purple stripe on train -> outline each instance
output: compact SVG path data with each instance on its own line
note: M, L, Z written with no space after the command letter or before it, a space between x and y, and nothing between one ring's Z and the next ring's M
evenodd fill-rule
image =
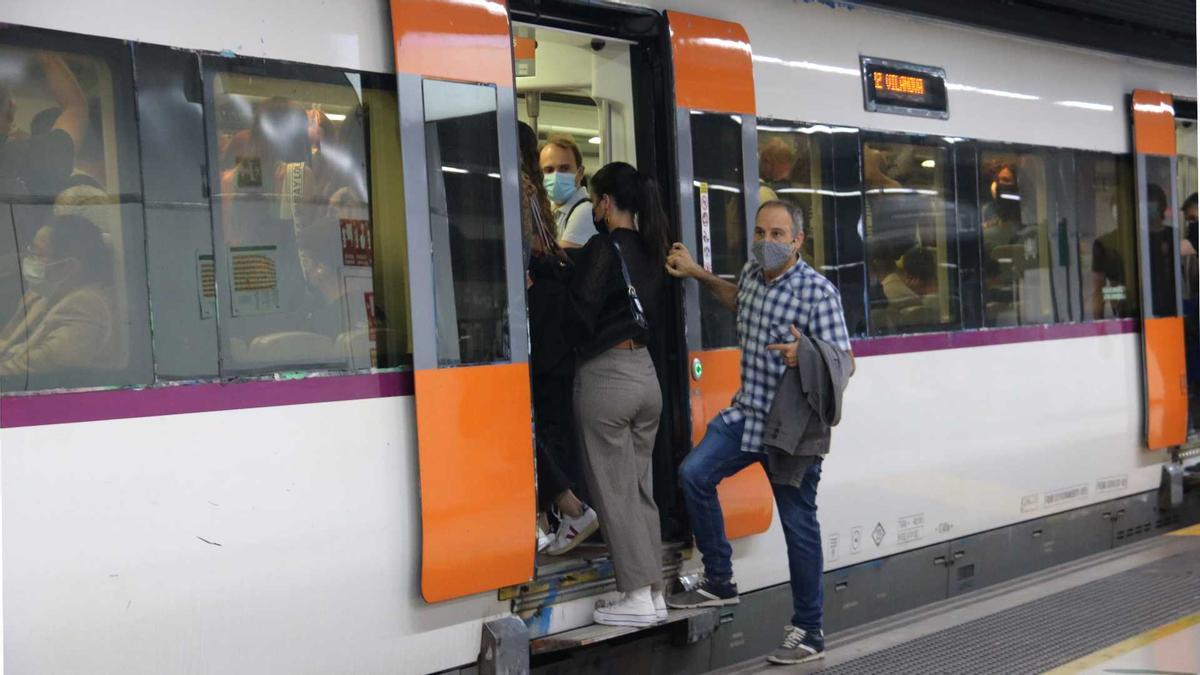
M393 373L322 376L294 379L195 384L134 389L111 390L4 397L0 403L0 428L158 416L178 414L412 395L414 389L412 372Z
M412 395L414 391L413 373L409 372L320 376L297 379L210 383L129 389L8 396L0 398L0 428L6 428L156 416ZM855 356L862 357L1132 333L1139 328L1135 320L1110 320L1090 323L1023 327L871 338L852 341Z
M897 336L852 340L853 351L856 357L861 357L976 347L1132 333L1138 330L1138 323L1132 319L1123 319L1074 324L1044 325L939 333Z

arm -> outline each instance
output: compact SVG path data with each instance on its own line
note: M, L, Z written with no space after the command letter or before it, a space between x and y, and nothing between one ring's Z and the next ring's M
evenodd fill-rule
M37 57L46 75L52 94L57 102L62 108L62 112L52 128L63 130L71 137L76 149L80 149L88 123L89 109L87 100L73 74L61 58L45 52L39 52Z
M666 271L673 277L682 279L689 278L695 278L712 293L721 305L732 311L736 311L737 288L736 284L720 278L704 269L694 261L690 253L682 243L675 243L672 247L667 258Z

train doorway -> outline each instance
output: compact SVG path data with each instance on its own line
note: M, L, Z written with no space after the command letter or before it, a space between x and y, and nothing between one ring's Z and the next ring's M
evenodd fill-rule
M569 26L541 5L537 14L523 12L519 3L512 3L517 118L536 131L541 169L552 174L560 168L559 159L579 170L582 196L593 174L609 162L624 161L653 176L659 184L672 226L671 239L678 240L678 220L670 200L674 182L671 109L666 26L660 14L622 8L595 9L595 23L580 24L577 9ZM676 285L668 283L649 347L657 371L664 404L654 451L654 493L662 525L664 576L672 577L691 548L685 508L676 486L676 469L691 446L682 297ZM612 567L602 531L565 552L553 541L538 556L533 584L508 590L519 613L538 612L551 594L558 599L597 593ZM581 222L579 196L555 195L552 180L547 182L556 217L555 230L562 247L574 256L595 232L590 222ZM572 494L588 504L590 496L580 473L577 444L570 444L558 458L571 484ZM562 512L572 501L559 502L558 484L545 481L548 473L539 465L539 509ZM535 353L532 385L535 410L546 398L538 387L552 386L538 377ZM557 330L534 320L531 300L531 336L537 351L538 331ZM553 460L542 447L537 454L538 462ZM557 518L550 517L542 525L557 526Z

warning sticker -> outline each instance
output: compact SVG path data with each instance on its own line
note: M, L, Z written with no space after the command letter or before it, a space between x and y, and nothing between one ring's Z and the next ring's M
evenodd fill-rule
M709 187L707 183L698 183L699 191L702 264L704 269L712 273L712 252L711 221L709 201Z
M341 237L343 264L347 266L370 267L373 263L373 246L369 221L361 219L340 219L339 223Z
M1096 483L1096 491L1099 493L1123 490L1128 487L1128 476L1125 475L1107 477L1098 479Z
M1048 492L1043 495L1043 507L1051 507L1066 502L1088 497L1088 485L1081 484Z
M229 248L232 279L232 315L239 316L269 314L279 311L280 305L278 278L278 257L276 245L264 245L262 246L237 246Z
M877 523L872 532L872 538L876 546L880 546L882 541L886 535L886 531L881 523Z
M861 553L863 528L861 527L855 527L851 529L850 540L850 553L853 554Z
M925 520L924 513L901 517L898 520L897 544L904 544L920 540Z
M828 536L828 552L826 559L830 561L834 561L838 560L840 533L833 533Z
M210 319L216 314L216 304L215 263L214 256L210 253L196 253L199 306L201 319Z
M1021 512L1028 512L1036 510L1039 508L1040 500L1040 495L1037 493L1021 497Z

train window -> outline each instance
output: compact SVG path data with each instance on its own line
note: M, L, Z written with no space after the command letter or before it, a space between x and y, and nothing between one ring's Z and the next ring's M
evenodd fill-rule
M239 72L215 72L211 78L212 182L214 186L215 276L219 296L213 308L203 252L197 252L199 312L217 312L221 336L221 372L248 373L314 368L348 369L375 366L380 313L375 296L375 241L367 170L366 115L360 74L291 68L277 77Z
M691 113L693 167L693 182L699 261L705 268L722 279L735 282L747 259L748 246L746 232L742 163L742 124L737 116L705 113ZM728 347L736 344L736 317L718 303L711 293L700 293L701 342L704 349Z
M6 392L151 383L152 374L143 228L129 55L118 43L79 36L55 37L10 26L0 28L0 215L0 374L0 388Z
M156 376L161 379L201 379L219 375L216 316L216 287L210 203L203 178L207 166L199 59L195 54L164 47L134 45L134 56L138 77L137 98L143 159L149 284L154 322L153 342Z
M984 323L989 326L1006 326L1055 323L1070 320L1070 290L1067 271L1069 264L1067 220L1059 215L1070 208L1066 176L1054 151L1046 149L1013 150L1005 149L981 149L980 156L981 237L983 244Z
M902 142L876 136L867 138L863 144L863 171L865 206L865 233L869 274L870 323L874 335L954 329L960 326L958 284L956 223L954 218L953 151L951 144L930 140Z
M1076 198L1075 202L1076 218L1079 224L1080 268L1084 277L1084 317L1090 319L1129 318L1138 316L1139 298L1133 199L1133 177L1128 163L1118 156L1089 153L1077 153L1075 161Z
M830 139L823 126L791 126L769 121L760 121L758 126L759 204L778 198L793 203L804 213L806 237L802 255L807 263L836 282L836 240L834 234L834 200L836 193L833 189Z
M1179 312L1176 284L1178 272L1177 261L1181 239L1178 232L1170 198L1172 185L1172 165L1169 157L1147 156L1145 160L1146 175L1144 200L1142 211L1145 225L1141 228L1146 243L1145 250L1147 269L1142 278L1148 286L1149 311L1146 316L1161 317L1177 316Z
M493 87L427 80L423 84L425 115L426 159L435 286L435 314L439 364L446 365L493 362L508 359L510 351L506 321L507 305L496 93Z

